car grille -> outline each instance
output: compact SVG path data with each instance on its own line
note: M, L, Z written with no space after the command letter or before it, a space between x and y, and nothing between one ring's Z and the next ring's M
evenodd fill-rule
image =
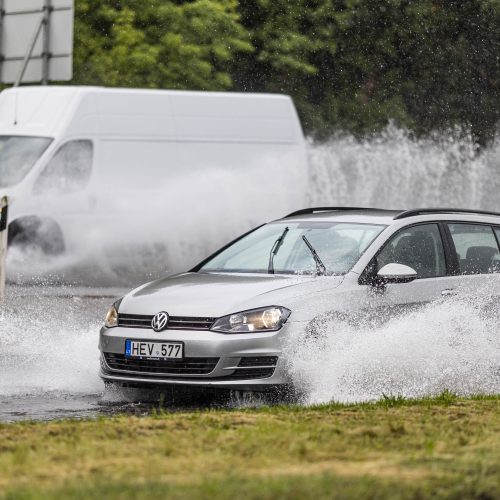
M230 377L232 379L243 379L266 378L272 376L275 370L278 359L278 356L260 356L256 357L242 357L237 368Z
M166 328L176 330L209 330L215 321L216 318L197 317L192 317L170 316ZM135 328L152 329L151 322L154 315L118 314L118 326L122 327Z
M203 375L208 374L213 371L220 358L189 358L161 360L145 360L133 358L127 358L124 354L104 353L105 360L107 364L111 369L116 370L145 373L156 375Z

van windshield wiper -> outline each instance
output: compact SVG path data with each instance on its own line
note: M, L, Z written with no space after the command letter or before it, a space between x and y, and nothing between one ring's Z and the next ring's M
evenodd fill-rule
M275 242L271 250L269 258L268 269L268 273L270 274L274 274L274 266L273 261L275 256L278 252L281 247L286 236L290 228L286 227L280 236Z
M324 264L318 255L316 251L305 235L303 235L302 238L304 242L310 251L315 261L318 276L319 275L324 275L326 272L326 268Z

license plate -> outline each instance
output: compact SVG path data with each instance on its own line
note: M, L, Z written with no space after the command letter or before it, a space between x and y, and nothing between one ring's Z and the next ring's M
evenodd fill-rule
M126 340L125 347L125 357L136 358L136 357L150 359L167 359L174 358L178 359L183 358L183 343L163 342L150 342L144 341Z

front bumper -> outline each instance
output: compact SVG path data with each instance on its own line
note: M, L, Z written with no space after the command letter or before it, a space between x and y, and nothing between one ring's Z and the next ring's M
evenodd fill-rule
M242 390L264 391L288 384L286 365L282 355L284 341L295 326L289 320L279 332L266 332L247 334L222 334L210 331L168 330L156 334L152 329L125 328L121 327L107 328L103 327L100 332L99 348L101 352L101 378L105 381L138 386L155 386L170 385L190 387L200 387ZM113 363L114 358L124 356L125 344L126 339L155 341L184 342L184 357L186 361L213 360L214 366L204 373L189 373L189 369L185 369L180 376L179 370L162 369L161 362L155 362L155 371L151 372L151 367L141 368L135 364L124 367L123 363Z

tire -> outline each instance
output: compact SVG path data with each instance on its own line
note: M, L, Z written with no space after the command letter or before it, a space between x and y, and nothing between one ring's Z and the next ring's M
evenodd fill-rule
M56 256L62 254L65 249L64 238L61 230L57 223L51 219L41 219L35 216L28 216L14 221L9 225L8 232L8 243L9 247L19 248L23 251L29 250L41 253L48 256Z
M104 381L105 392L106 391L114 391L119 390L124 387L123 386L123 385L119 383L107 381Z
M290 384L286 384L268 389L262 392L251 391L231 390L229 392L229 405L239 407L285 404L293 404L300 403L303 399L303 395L297 388Z
M143 390L138 388L128 387L120 383L107 381L104 381L105 390L103 395L105 399L114 402L118 402L122 403L127 402L139 402L143 401L144 397Z

